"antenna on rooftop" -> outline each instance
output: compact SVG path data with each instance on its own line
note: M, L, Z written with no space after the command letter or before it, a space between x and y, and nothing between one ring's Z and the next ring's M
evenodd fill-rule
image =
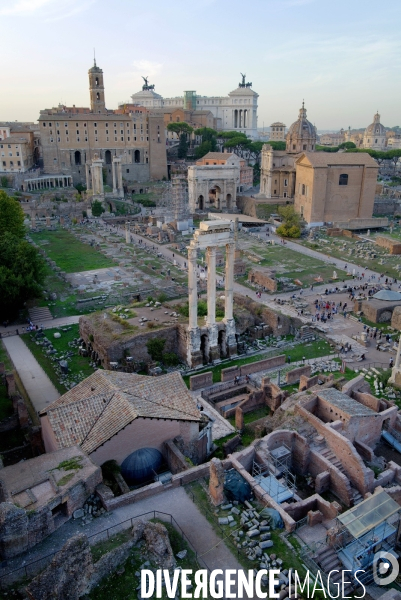
M96 61L95 52L95 48L93 48L94 54L94 65L96 68Z

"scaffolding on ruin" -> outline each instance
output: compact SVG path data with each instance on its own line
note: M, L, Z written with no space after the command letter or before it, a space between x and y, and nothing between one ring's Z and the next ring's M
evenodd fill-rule
M260 486L278 503L284 502L294 497L296 486L296 477L291 471L291 450L284 445L274 451L267 451L268 457L268 462L263 465L253 460L252 475Z
M334 547L340 560L346 569L350 570L353 574L357 571L364 571L364 575L358 575L359 580L368 585L373 579L373 565L376 553L380 550L396 556L394 549L399 535L401 507L384 490L374 494L362 502L337 517L337 531L334 543Z

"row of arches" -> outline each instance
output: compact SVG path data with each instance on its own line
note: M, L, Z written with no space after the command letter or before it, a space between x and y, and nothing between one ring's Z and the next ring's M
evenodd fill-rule
M76 166L79 166L83 164L82 153L81 151L77 150L76 150L74 154L74 161ZM112 159L113 155L111 151L106 149L104 157L106 165L107 164L112 164ZM141 156L140 149L139 151L138 149L134 151L134 163L140 164L141 160Z

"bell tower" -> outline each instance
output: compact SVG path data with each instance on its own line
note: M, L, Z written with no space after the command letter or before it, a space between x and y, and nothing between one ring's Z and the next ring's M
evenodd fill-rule
M96 65L96 61L94 58L94 66L88 71L89 79L90 101L91 108L92 112L97 113L102 113L106 112L105 101L105 96L103 78L103 71Z

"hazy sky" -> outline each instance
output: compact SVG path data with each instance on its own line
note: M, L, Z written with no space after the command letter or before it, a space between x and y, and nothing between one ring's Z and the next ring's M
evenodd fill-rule
M89 106L87 70L93 65L93 47L95 47L97 63L104 71L107 108L113 108L142 87L141 75L149 76L162 96L181 95L183 90L194 90L201 95L224 95L236 88L242 71L259 94L259 127L280 120L288 126L296 119L303 97L311 121L319 128L364 127L372 122L374 114L378 108L385 126L401 125L401 79L400 74L401 52L401 2L397 0L382 2L370 0L247 0L152 0L148 2L133 0L0 0L1 45L0 92L0 120L37 120L40 109L52 107L62 102L68 105Z

